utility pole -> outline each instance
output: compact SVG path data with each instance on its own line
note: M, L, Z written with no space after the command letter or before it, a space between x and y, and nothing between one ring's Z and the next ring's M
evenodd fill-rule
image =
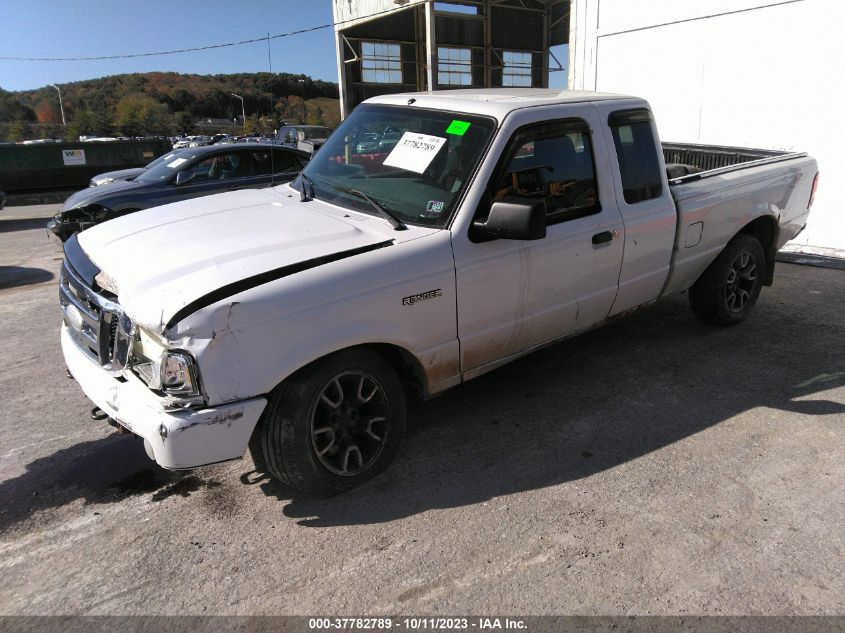
M246 123L245 114L244 99L242 96L232 93L230 93L230 95L236 98L240 99L242 106L242 115L243 127L245 127L245 121Z
M62 120L62 126L66 126L65 115L63 107L63 102L60 89L58 85L54 84L49 84L57 90L59 98L60 108Z
M303 123L305 123L307 118L307 110L306 110L304 93L305 87L305 79L298 79L298 82L301 84L303 109Z

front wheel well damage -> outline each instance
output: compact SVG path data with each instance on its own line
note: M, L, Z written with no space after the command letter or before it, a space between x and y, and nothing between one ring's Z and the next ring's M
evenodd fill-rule
M763 281L763 286L771 286L773 282L775 258L777 251L777 246L778 224L777 219L771 216L761 216L745 225L738 233L752 236L759 241L763 249L766 265L765 275Z

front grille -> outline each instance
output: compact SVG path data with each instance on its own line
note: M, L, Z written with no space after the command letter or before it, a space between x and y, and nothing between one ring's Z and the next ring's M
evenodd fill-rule
M62 267L59 285L60 304L62 309L63 318L71 337L79 348L108 371L117 372L122 371L127 365L134 335L134 326L124 314L118 303L94 291L73 268L66 259Z

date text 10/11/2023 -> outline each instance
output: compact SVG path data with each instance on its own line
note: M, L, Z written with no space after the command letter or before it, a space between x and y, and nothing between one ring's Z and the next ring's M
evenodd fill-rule
M340 617L338 618L310 618L308 622L308 630L372 630L381 631L395 629L418 630L522 630L526 629L526 624L523 620L497 617L475 617L471 618L461 617L448 618L440 617L405 617L401 618L381 617Z

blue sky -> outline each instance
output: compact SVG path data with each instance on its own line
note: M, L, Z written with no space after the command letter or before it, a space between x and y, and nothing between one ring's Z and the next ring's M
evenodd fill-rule
M0 0L0 22L2 29L0 56L31 57L69 57L115 55L188 48L255 38L332 23L332 0L184 0L133 2L94 0ZM48 62L0 61L0 87L7 90L21 90L123 73L159 71L205 74L268 71L266 41L242 46L173 55L117 60ZM271 40L272 68L274 72L305 73L316 79L337 81L333 28L318 31ZM563 73L552 73L551 85L561 87L564 81Z

